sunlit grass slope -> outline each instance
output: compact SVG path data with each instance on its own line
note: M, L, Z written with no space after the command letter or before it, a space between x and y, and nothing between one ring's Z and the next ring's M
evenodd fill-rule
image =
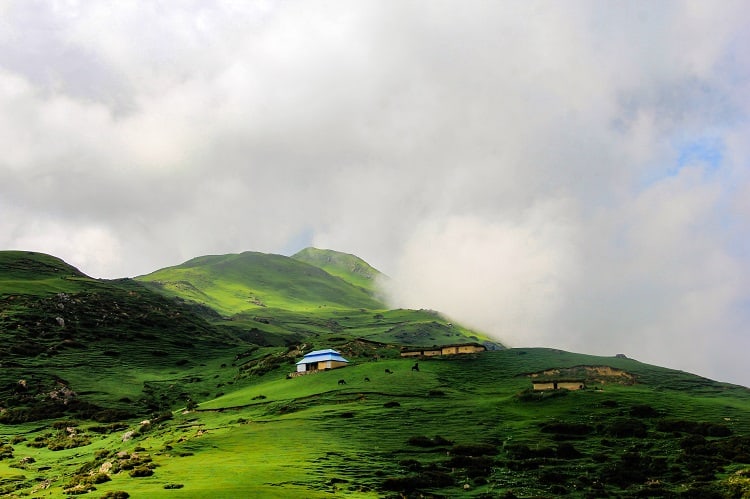
M460 357L447 357L419 360L419 371L413 370L414 359L356 357L349 367L287 380L294 359L240 385L225 386L226 394L199 404L196 410L149 422L133 421L104 434L89 422L75 422L78 433L91 436L91 444L65 451L27 445L59 431L30 426L0 427L0 439L13 443L14 463L28 456L35 463L11 469L9 460L0 460L1 486L27 492L48 479L44 495L62 496L72 483L83 481L94 471L112 466L108 480L95 484L97 498L109 491L127 491L131 497L419 497L741 497L749 491L742 474L750 465L750 390L623 358L601 357L538 348L505 350ZM628 372L636 382L629 384L590 381L587 389L576 392L532 393L529 373L579 366L606 366ZM204 375L211 376L216 367L207 365ZM134 477L129 465L145 471ZM130 440L122 441L127 432L134 432Z
M0 296L18 293L35 293L43 292L49 294L60 292L69 292L78 290L86 284L90 284L95 281L61 259L46 254L24 251L0 251Z
M382 273L357 256L331 250L309 247L293 255L292 258L320 268L332 275L339 277L354 285L365 289L375 296L379 293L378 282L385 277Z
M292 310L315 310L323 307L381 309L384 305L372 297L368 291L312 265L285 256L250 252L238 254L199 257L177 266L163 269L136 279L169 294L207 305L224 314L231 315L250 310L261 310L265 307Z
M62 497L68 495L151 497L566 497L716 497L750 497L750 393L747 389L624 358L591 356L537 347L423 359L400 358L400 347L487 340L430 310L387 310L363 287L293 258L252 253L200 258L144 277L144 284L128 279L110 281L91 279L53 256L7 251L0 256L0 496ZM337 347L351 363L344 368L288 379L305 351ZM585 379L585 391L532 392L531 374L559 372Z

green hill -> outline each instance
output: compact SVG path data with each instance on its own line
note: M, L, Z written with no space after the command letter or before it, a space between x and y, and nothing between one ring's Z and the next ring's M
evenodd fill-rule
M91 282L92 280L75 268L55 257L41 253L22 251L0 251L0 278L2 283L1 294L21 293L28 292L34 293L39 292L51 293L78 290L80 281Z
M234 314L267 307L288 310L314 310L321 307L381 309L385 307L363 288L355 286L340 277L332 275L320 268L289 257L253 252L238 254L199 257L177 266L167 268L135 279L166 293L205 304L224 314Z
M334 251L309 247L295 254L292 258L320 268L330 274L341 278L354 285L364 289L374 296L379 293L377 286L379 280L385 279L385 275L360 258L353 255Z
M51 256L25 252L0 252L0 496L179 497L472 497L479 498L604 497L750 497L750 390L625 358L592 356L542 348L499 349L481 353L402 359L401 347L489 341L483 336L428 310L388 310L347 274L348 264L250 253L198 258L135 280L95 280ZM306 351L335 347L349 360L348 367L290 378ZM534 381L574 380L583 390L534 391Z
M376 280L382 274L357 257L333 251L309 248L292 257L251 252L218 256L205 256L137 278L138 282L166 296L211 309L222 315L225 320L213 319L215 326L263 346L287 346L305 342L324 346L344 338L365 338L370 340L403 345L427 346L464 342L483 342L493 349L503 346L484 335L453 323L436 312L407 310L387 310L385 304L377 299Z
M246 343L229 332L215 327L189 306L171 301L130 279L110 280L92 279L58 259L43 254L26 252L0 252L0 398L0 421L24 421L71 413L106 419L126 415L144 414L159 408L167 409L205 391L203 383L185 383L183 373L198 366L198 357L203 362L210 362L246 348ZM175 379L175 390L169 394L155 394L143 383L156 380ZM57 396L68 391L75 393L64 398Z

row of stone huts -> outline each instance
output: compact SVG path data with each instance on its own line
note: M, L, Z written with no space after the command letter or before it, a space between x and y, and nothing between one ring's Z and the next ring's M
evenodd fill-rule
M460 344L456 344L430 347L408 348L401 351L401 357L427 357L445 355L467 354L483 352L487 350L485 346L478 343L462 343Z

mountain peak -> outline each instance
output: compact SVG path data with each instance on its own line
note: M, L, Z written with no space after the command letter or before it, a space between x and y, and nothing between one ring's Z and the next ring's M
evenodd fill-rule
M362 259L354 255L333 250L308 247L295 254L290 258L321 268L330 274L343 279L357 286L374 293L377 293L377 281L385 277L380 271L374 268Z

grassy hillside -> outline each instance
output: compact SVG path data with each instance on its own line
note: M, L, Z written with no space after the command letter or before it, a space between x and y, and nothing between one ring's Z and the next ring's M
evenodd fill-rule
M378 281L386 278L383 274L358 257L353 255L340 252L309 247L295 254L292 258L320 268L330 274L341 278L354 285L364 289L374 295L378 295Z
M5 428L4 438L14 457L0 461L5 487L23 493L48 483L45 493L61 494L67 489L95 487L99 496L110 491L127 491L131 497L361 497L741 497L750 492L750 390L624 359L588 356L546 349L513 349L459 357L447 357L419 360L419 371L411 370L414 360L383 356L377 361L358 356L350 367L286 380L295 356L288 356L278 367L186 412L144 423L131 421L116 427L69 420L60 430L19 425ZM588 380L586 391L533 393L529 375L550 369L610 366L632 375L627 383L618 384L615 376ZM50 450L50 443L69 438L70 429L91 442L73 450ZM31 457L34 463L9 466ZM257 351L256 361L266 355Z
M293 258L253 253L199 258L136 280L96 280L49 255L0 251L0 497L88 495L95 497L392 497L674 497L750 497L750 390L624 358L600 357L539 348L501 350L414 360L399 357L402 345L428 346L489 339L429 310L385 310L365 287L354 285L344 271L340 276ZM322 348L337 348L351 363L345 368L289 379L303 353ZM586 390L534 392L533 379L576 379Z
M226 330L217 329L186 305L175 303L129 279L109 281L92 279L58 259L46 255L24 252L0 252L0 401L0 423L42 419L67 413L106 419L127 415L143 414L185 403L185 398L211 395L205 385L190 377L190 370L214 359L231 360L236 353L246 348L246 343ZM172 379L173 389L168 393L155 393L147 384L164 379Z
M18 251L0 251L0 282L2 286L0 293L7 295L15 293L31 293L36 294L40 292L51 294L59 292L71 292L81 289L81 282L89 284L93 281L78 270L58 258L48 255L34 252Z
M139 282L166 296L209 307L224 317L213 321L214 325L256 344L268 346L287 346L304 342L317 344L323 347L340 338L358 337L393 344L426 346L479 340L494 348L502 346L485 336L456 324L432 311L386 310L385 304L376 298L375 279L382 274L357 257L333 251L309 248L292 257L249 252L240 254L202 257L137 278Z
M167 293L207 305L227 315L266 308L313 311L321 307L379 309L385 307L382 303L374 299L369 292L327 272L317 267L288 257L252 252L238 254L199 257L177 266L163 269L136 279L141 282Z

